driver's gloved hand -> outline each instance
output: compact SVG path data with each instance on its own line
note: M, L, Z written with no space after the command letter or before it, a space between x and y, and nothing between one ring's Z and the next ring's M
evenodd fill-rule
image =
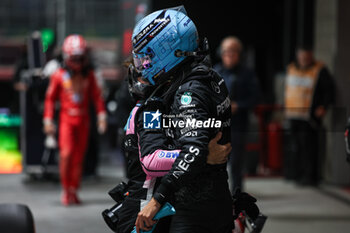
M234 209L236 217L238 217L241 212L243 211L247 212L246 213L252 220L256 220L260 212L259 208L258 207L255 203L257 200L252 196L245 192L241 192L240 188L236 189L234 194L233 197L233 201Z

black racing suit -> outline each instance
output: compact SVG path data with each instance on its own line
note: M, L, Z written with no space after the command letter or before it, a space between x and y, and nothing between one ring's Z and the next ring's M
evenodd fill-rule
M117 228L117 233L130 233L134 226L138 213L148 202L152 197L154 189L158 184L160 180L158 177L162 176L170 170L171 166L175 159L174 158L170 159L165 157L159 158L158 154L175 154L174 145L165 137L153 138L152 145L160 149L155 153L147 153L147 150L141 152L139 145L140 138L139 135L142 134L143 129L144 115L139 113L145 111L149 111L153 104L145 105L143 101L139 101L132 110L128 119L125 129L126 133L124 141L125 157L127 166L126 175L128 179L128 190L129 194L125 199L122 206L119 210L118 214L119 220ZM171 218L167 217L160 220L159 221L153 233L164 233L168 232ZM168 142L170 143L168 147Z
M230 101L224 81L214 70L200 63L193 67L187 74L183 75L174 95L165 105L171 108L163 117L163 127L171 125L167 136L173 137L176 148L181 150L169 173L162 178L161 183L153 196L159 203L163 204L175 194L175 204L176 214L173 218L171 232L177 233L192 232L232 232L232 199L228 188L226 164L220 165L210 165L206 164L208 152L208 142L221 130L223 135L219 143L224 144L230 142L230 122L231 118ZM151 142L160 136L153 131L144 130L140 136L141 151L146 150L156 150ZM185 121L195 119L196 125L182 125L179 121ZM222 124L216 124L218 120Z

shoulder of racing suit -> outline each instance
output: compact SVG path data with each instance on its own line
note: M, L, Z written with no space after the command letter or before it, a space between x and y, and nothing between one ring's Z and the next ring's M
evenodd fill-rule
M138 149L139 149L138 145L137 130L136 131L138 114L140 108L142 107L142 102L138 102L134 108L131 111L127 120L126 124L124 128L125 134L123 146L126 151L131 152L138 153Z
M160 137L164 138L163 129L148 128L144 128L145 116L152 113L162 109L162 104L161 99L154 97L145 102L146 101L139 101L136 105L131 111L128 118L127 122L124 128L125 132L124 145L125 150L134 152L138 153L140 149L141 156L139 157L143 157L155 150L161 148L165 149L172 148L172 146L166 144L167 140L158 141L156 140ZM144 131L147 132L147 137L140 137L140 133L142 134ZM144 144L148 144L148 142L150 146L141 146Z
M131 112L126 125L125 128L126 133L124 143L125 150L129 152L130 156L137 156L143 170L149 177L157 177L165 175L170 169L172 165L179 153L179 150L176 150L175 147L170 138L166 137L165 132L161 129L148 129L145 125L145 119L148 115L157 114L157 110L162 110L162 101L158 98L155 97L148 100L146 103L140 102L135 106Z

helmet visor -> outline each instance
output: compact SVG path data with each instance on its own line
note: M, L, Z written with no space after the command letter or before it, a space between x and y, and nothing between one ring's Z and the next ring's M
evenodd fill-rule
M144 70L151 68L152 65L151 64L152 60L150 56L143 53L137 53L133 52L133 59L135 67L135 68L138 72L142 72Z

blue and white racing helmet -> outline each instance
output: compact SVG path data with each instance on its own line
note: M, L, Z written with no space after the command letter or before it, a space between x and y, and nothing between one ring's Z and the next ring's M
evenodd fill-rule
M138 72L141 72L143 77L147 79L152 85L157 85L181 62L187 57L183 54L197 50L198 46L198 33L195 25L191 19L186 14L184 8L178 7L180 8L165 9L154 12L141 19L134 28L132 38L134 64Z

